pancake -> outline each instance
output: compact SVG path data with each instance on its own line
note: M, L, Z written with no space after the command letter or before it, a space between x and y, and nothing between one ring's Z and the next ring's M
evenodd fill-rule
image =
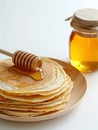
M22 105L30 105L28 106L32 105L30 106L34 105L38 105L47 104L54 102L58 100L62 97L64 97L69 93L70 93L72 88L69 89L59 95L54 97L54 98L49 99L42 102L34 102L20 101L11 99L5 98L2 96L0 96L0 104L10 104L15 105L13 104Z
M69 100L70 98L71 92L73 87L73 83L71 79L63 69L62 66L55 61L45 57L42 57L43 64L42 67L44 77L45 78L39 81L35 81L30 75L29 77L29 71L27 76L24 72L23 74L19 69L15 67L11 60L12 59L5 60L0 62L0 112L5 114L23 117L26 116L39 116L44 114L58 111L64 108Z

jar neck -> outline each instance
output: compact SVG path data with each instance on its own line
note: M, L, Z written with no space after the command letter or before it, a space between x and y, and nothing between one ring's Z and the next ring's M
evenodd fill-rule
M94 32L89 32L82 30L81 31L77 29L74 28L73 31L74 32L83 37L92 38L98 38L98 33Z

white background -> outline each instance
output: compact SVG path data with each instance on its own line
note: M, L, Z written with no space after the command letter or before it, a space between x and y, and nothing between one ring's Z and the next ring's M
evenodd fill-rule
M13 52L16 50L20 49L28 51L38 55L51 57L58 58L62 60L69 61L68 50L68 39L71 29L67 21L66 24L64 20L64 19L72 15L73 15L74 11L75 11L80 8L98 8L98 0L0 0L0 48ZM57 118L45 121L33 123L21 123L17 122L7 121L0 119L0 130L98 130L98 71L95 72L87 74L83 74L85 77L87 81L88 88L86 94L81 103L77 106L75 110L69 113ZM8 58L7 57L1 54L0 55L0 60L6 58Z

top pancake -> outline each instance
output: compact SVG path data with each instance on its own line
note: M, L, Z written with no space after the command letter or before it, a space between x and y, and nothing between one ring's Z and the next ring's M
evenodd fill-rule
M44 57L43 59L42 57L43 63L42 67L43 73L43 74L45 77L44 79L40 81L36 81L30 77L18 72L17 69L18 68L13 67L13 63L12 63L11 59L5 60L0 62L0 91L1 95L4 94L4 95L8 94L22 96L27 96L41 94L41 95L55 93L60 90L64 88L64 86L66 90L68 86L66 80L65 80L67 75L63 69L58 63L53 60Z

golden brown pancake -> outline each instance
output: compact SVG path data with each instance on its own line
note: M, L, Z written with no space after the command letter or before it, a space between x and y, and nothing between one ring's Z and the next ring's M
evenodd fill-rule
M42 58L43 62L42 69L43 71L44 79L39 81L36 81L30 76L20 72L19 69L15 67L11 60L12 59L5 60L0 62L0 112L5 114L24 117L25 116L39 116L48 113L55 112L64 108L69 100L72 88L73 88L73 83L71 79L66 73L63 69L61 65L60 65L55 61L45 57ZM25 114L24 112L25 110Z

